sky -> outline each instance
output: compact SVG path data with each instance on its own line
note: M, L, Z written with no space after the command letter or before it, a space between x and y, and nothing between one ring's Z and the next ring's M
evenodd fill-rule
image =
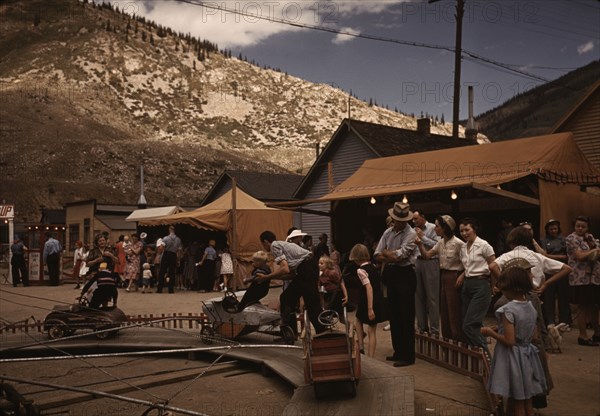
M127 12L142 15L160 24L218 44L219 48L231 50L233 56L243 55L248 59L310 81L329 84L369 101L410 114L426 113L452 120L456 20L455 16L456 0L420 1L389 0L385 1L273 1L217 0L213 1L187 0L121 0L111 2ZM467 118L467 86L474 86L474 114L480 114L501 104L516 95L600 58L600 2L593 0L551 0L539 1L513 0L479 1L466 0L463 24L460 118Z

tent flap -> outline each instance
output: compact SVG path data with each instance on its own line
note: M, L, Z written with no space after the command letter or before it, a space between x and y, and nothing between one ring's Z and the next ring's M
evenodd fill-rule
M232 189L213 202L195 210L147 220L141 220L139 224L148 226L178 224L185 224L199 228L226 232L229 243L236 240L236 247L230 247L239 260L251 261L253 253L262 249L259 240L259 234L266 230L272 231L278 236L285 236L287 231L292 225L293 212L269 207L237 188L236 193L235 219L236 223L236 235L234 239L232 219L233 206Z

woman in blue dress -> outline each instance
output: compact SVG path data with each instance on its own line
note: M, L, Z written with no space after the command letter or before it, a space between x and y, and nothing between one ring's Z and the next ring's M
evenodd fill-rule
M508 398L507 414L518 416L533 416L533 410L531 398L546 392L547 388L543 369L538 355L537 348L531 342L536 335L536 323L537 313L530 301L526 300L526 293L532 289L532 282L526 270L519 267L506 268L498 278L497 285L509 302L495 311L498 322L497 330L489 327L480 328L482 335L493 337L498 341L495 348L488 383L488 388L491 393Z

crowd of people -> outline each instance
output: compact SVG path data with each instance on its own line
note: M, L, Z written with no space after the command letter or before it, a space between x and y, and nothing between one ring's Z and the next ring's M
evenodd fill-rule
M283 280L283 289L279 298L282 324L296 331L296 313L304 307L317 334L326 329L317 317L324 308L341 312L344 306L356 311L353 320L364 353L375 356L377 324L388 321L393 351L386 358L399 368L415 363L415 330L481 347L488 357L493 357L489 388L492 393L507 397L510 414L530 415L532 407L544 407L545 397L553 387L546 353L560 349L561 333L575 326L578 331L577 345L597 348L600 344L599 306L600 300L600 242L589 233L590 219L581 215L574 219L572 233L563 238L560 221L552 219L544 225L545 236L537 241L531 224L526 221L514 227L510 221L504 221L494 247L479 236L480 224L476 218L463 218L458 223L449 215L439 215L430 223L422 210L411 211L410 205L397 202L388 210L387 227L377 241L354 245L346 256L342 256L325 233L320 235L318 244L313 245L312 237L293 227L281 241L273 232L265 230L258 238L264 250L253 255L253 274L242 282L234 277L232 256L226 246L217 249L214 239L202 244L194 241L185 247L172 225L167 235L148 245L146 233L121 236L113 247L106 233L97 235L90 250L80 240L76 244L73 264L77 290L87 280L83 293L95 283L98 287L111 285L124 287L126 291L179 290L218 291L249 289L237 307L238 312L267 295L271 279ZM23 257L27 249L18 236L12 245L13 285L28 284ZM43 254L44 263L48 265L52 285L57 283L55 259L62 249L59 242L48 235ZM497 326L484 327L484 317L492 311L498 320ZM488 338L498 341L492 352ZM114 283L109 282L106 271L114 278ZM104 304L95 299L94 306Z
M508 221L499 233L502 243L496 248L479 236L480 224L476 218L462 218L458 224L450 215L437 216L430 224L422 211L411 211L408 204L396 203L389 211L386 229L371 252L364 244L354 245L345 264L340 264L323 248L311 250L309 238L299 230L291 229L285 241L278 241L272 232L266 231L259 236L264 250L271 253L273 267L267 272L257 273L258 280L289 279L280 297L282 321L291 326L301 298L317 333L323 330L316 317L322 309L354 304L357 336L366 346L366 354L375 355L377 324L389 321L393 353L385 358L399 368L415 363L415 331L419 330L481 348L491 363L491 373L488 385L489 391L507 399L507 414L531 415L534 408L546 407L546 398L553 386L547 354L560 348L561 333L570 330L573 314L579 333L577 344L596 348L600 342L600 329L598 325L600 294L600 243L588 232L590 220L582 215L574 219L574 232L565 238L561 236L560 222L553 219L545 224L545 237L536 242L531 224L525 221L514 228ZM497 325L484 327L484 320L491 311L497 319ZM489 337L497 341L492 352ZM328 241L324 234L319 240Z

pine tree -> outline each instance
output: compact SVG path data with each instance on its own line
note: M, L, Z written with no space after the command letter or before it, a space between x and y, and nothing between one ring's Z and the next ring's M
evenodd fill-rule
M145 42L146 40L146 38L147 36L145 31L142 31L142 41Z
M36 27L41 23L41 19L39 13L36 12L34 16L33 26L34 25Z
M445 124L444 114L442 112L441 119L441 123L444 124Z
M150 35L150 44L153 45L154 45L154 40L152 32Z

